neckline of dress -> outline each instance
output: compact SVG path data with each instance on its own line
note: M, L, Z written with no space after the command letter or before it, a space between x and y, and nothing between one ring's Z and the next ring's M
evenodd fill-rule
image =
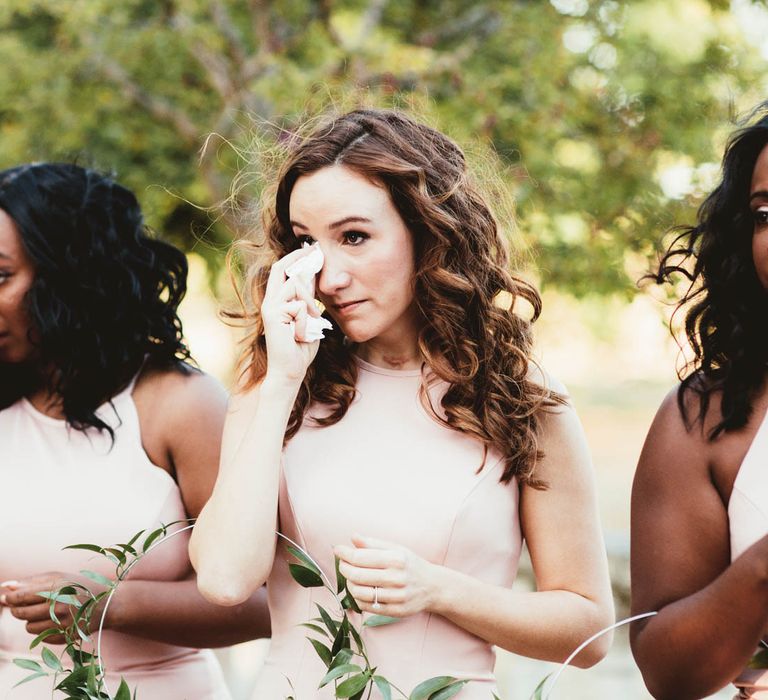
M400 369L386 368L375 365L368 362L356 355L352 355L359 368L372 373L388 376L399 377L420 377L422 374L422 368L412 369Z

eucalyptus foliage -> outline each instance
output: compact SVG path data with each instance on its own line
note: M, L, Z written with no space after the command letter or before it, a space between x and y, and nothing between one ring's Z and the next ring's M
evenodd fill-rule
M93 552L104 557L115 566L115 578L108 578L95 571L81 570L83 576L99 585L103 590L95 594L88 586L78 583L68 582L54 591L38 592L39 596L49 600L49 614L54 626L37 635L29 645L33 650L51 636L62 635L65 641L62 652L57 656L49 647L41 646L41 662L20 658L12 660L16 665L32 673L17 684L18 685L43 677L52 677L53 691L61 691L68 700L137 700L136 692L132 693L123 677L114 695L109 694L105 681L106 670L99 657L99 641L109 602L120 584L140 559L169 536L168 528L188 521L175 521L149 532L141 530L126 543L104 547L94 544L74 544L64 548ZM72 622L65 626L57 615L55 609L56 603L68 606L72 615ZM91 629L95 626L99 635L94 640ZM65 656L70 663L62 663ZM170 536L181 531L176 529Z
M375 686L384 700L400 697L406 700L446 700L456 695L467 682L448 676L433 677L421 682L408 694L394 685L389 679L377 673L368 656L363 637L349 616L350 611L362 615L361 610L349 591L346 580L339 568L339 558L335 559L335 586L331 585L317 564L306 552L295 546L288 546L287 550L297 561L288 565L291 575L298 584L306 588L325 587L336 600L341 616L333 616L323 606L316 604L319 616L302 625L320 638L307 635L307 639L328 670L319 684L319 689L333 683L335 697L356 700L370 697ZM378 615L366 615L361 626L371 628L398 623L400 618ZM285 700L296 700L291 695Z

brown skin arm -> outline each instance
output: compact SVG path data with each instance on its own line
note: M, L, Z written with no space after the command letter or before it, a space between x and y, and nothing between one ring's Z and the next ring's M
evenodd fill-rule
M209 497L217 476L223 424L227 406L227 392L212 378L196 371L186 375L176 372L146 370L134 390L134 398L139 412L144 448L154 463L170 472L178 483L188 517L196 517ZM212 647L225 646L250 639L269 636L270 627L265 588L261 588L238 606L222 607L206 601L197 590L191 566L187 580L167 582L130 580L121 584L110 609L108 623L111 628L154 640L194 647Z
M217 474L223 424L227 401L226 393L215 380L199 372L160 371L148 368L142 374L133 394L140 420L143 447L153 463L168 472L178 483L188 517L196 517L209 497ZM105 624L107 628L152 640L189 647L219 647L270 635L270 625L265 588L261 588L236 607L222 607L208 602L199 594L191 564L183 580L171 581L140 580L140 564L136 577L122 582L111 602ZM37 593L59 587L64 581L81 581L93 590L96 585L74 572L43 572L0 590L0 606L7 607L12 615L25 621L28 633L35 635L54 626L49 614L48 605ZM70 612L64 608L58 610L60 619L66 624ZM50 636L48 643L63 643L63 638ZM161 549L152 557L163 557Z
M727 500L715 484L721 483L723 449L708 442L698 423L689 432L682 421L674 390L665 399L650 429L639 461L632 492L631 549L632 614L658 610L657 616L633 624L630 633L632 651L649 690L656 700L692 700L709 696L732 681L745 666L756 649L768 619L768 537L762 539L731 564ZM726 457L735 465L740 464L748 440L740 440ZM736 466L730 470L735 477Z

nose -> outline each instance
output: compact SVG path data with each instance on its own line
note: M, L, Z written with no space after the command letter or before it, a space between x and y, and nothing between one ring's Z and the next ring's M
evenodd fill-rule
M317 289L320 294L327 297L332 297L349 285L351 281L351 275L348 270L342 255L333 251L323 250L325 260L324 264L317 277Z

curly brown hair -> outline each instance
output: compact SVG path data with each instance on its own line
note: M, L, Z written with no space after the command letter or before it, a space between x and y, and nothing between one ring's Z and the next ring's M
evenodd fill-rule
M514 479L539 488L545 484L534 476L534 468L541 455L538 445L542 410L565 402L564 398L531 377L532 345L530 326L541 311L541 298L533 286L509 273L509 255L493 214L469 178L464 153L450 138L399 111L362 109L334 117L314 128L307 137L295 139L262 210L262 224L269 254L249 270L246 286L250 308L238 316L251 326L239 364L246 389L258 383L266 373L268 359L259 310L271 264L299 246L290 224L289 204L293 186L300 177L332 165L343 165L385 187L398 212L413 236L416 266L414 285L415 301L423 321L417 342L425 364L420 398L428 413L442 424L469 435L500 451L506 464L500 481L507 483ZM286 442L299 430L310 404L318 401L328 409L313 421L322 426L341 421L356 394L357 366L353 357L354 347L336 326L320 344L316 358L306 374L290 416L285 436ZM427 389L434 377L448 384L439 412L431 405ZM532 306L532 318L528 321L513 311L519 298ZM501 305L496 300L504 292L513 303Z

